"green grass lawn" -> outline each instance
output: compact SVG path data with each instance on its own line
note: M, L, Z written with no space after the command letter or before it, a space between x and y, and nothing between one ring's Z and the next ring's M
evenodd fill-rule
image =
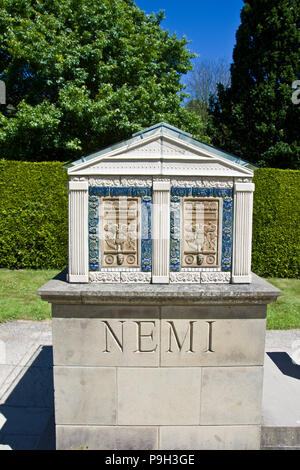
M6 269L0 269L0 321L23 319L28 320L42 320L51 318L51 307L47 302L41 301L40 297L36 294L38 288L57 274L58 270L18 270L14 271ZM268 307L267 322L267 329L287 329L300 328L300 279L284 279L270 278L266 280L282 291L283 295L279 297L276 303L272 303Z
M282 295L278 297L277 301L268 305L267 316L267 329L291 329L300 328L300 279L289 279L267 278L266 280L282 291Z
M42 285L56 275L60 271L54 270L18 270L0 269L0 321L23 319L28 320L42 320L51 318L51 306L48 302L42 301L36 292Z

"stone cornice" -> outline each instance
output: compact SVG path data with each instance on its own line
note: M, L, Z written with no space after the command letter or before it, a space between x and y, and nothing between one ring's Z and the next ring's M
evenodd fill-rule
M53 303L66 304L73 303L107 305L156 305L160 306L173 304L174 305L241 305L266 304L275 301L281 295L281 291L256 275L252 273L252 283L235 285L231 284L169 284L165 285L145 284L105 284L71 284L66 282L66 275L64 271L58 276L51 280L39 289L38 293L42 299Z

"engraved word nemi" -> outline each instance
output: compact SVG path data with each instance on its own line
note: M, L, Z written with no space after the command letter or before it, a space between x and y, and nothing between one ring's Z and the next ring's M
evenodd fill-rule
M159 340L159 321L151 320L102 320L103 325L102 352L107 354L117 352L121 353L130 352L138 354L143 353L147 354L154 353L158 350L160 344L162 350L167 353L187 353L189 354L202 352L207 353L211 353L215 351L215 347L213 339L213 325L216 321L182 320L162 320Z

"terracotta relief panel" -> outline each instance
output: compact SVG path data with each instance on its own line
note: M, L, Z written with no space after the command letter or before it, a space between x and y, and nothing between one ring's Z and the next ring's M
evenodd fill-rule
M183 199L183 238L182 261L182 267L186 268L205 267L211 268L220 266L220 249L221 243L220 239L221 229L221 210L222 202L221 198L202 198L188 197Z
M101 216L102 226L101 230L102 236L102 267L106 268L121 267L130 267L128 268L140 267L140 249L139 245L140 233L140 226L139 222L140 206L138 197L104 197L102 201L101 210Z

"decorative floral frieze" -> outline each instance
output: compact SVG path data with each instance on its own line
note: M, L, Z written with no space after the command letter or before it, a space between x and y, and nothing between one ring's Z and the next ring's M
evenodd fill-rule
M172 196L170 206L170 271L176 272L180 270L180 264L181 232L181 198L177 196Z
M151 273L143 272L121 272L121 282L124 283L150 283L151 281Z
M89 275L89 279L91 283L95 283L99 282L104 283L116 283L120 282L121 277L121 273L119 272L90 272Z
M209 271L211 272L206 272L202 271L204 272L198 273L201 274L201 283L230 283L231 277L231 273L227 272L215 272Z
M110 187L119 186L121 185L120 180L120 178L97 178L89 177L88 183L89 181L89 186L100 186Z
M100 258L99 245L99 204L100 200L97 196L90 195L89 198L88 228L89 232L89 267L90 271L98 271L99 269Z
M250 183L252 182L252 178L235 178L235 182L244 183Z
M150 240L141 240L141 270L144 272L150 272L152 269L152 239L148 239Z
M186 272L171 272L170 275L170 282L173 283L200 283L200 272L188 272L184 271Z
M125 177L121 177L121 186L134 187L152 187L152 178L146 178L141 177L135 178Z
M210 188L233 188L233 180L226 178L222 179L222 178L218 179L212 178L199 179L195 180L196 179L190 178L171 178L171 187L184 187L191 188L195 187Z
M180 197L185 197L190 196L192 192L192 188L184 187L172 187L171 190L171 196L172 198L177 196ZM173 202L173 199L172 200Z
M146 195L142 197L141 212L141 240L147 240L151 239L152 214L152 197Z
M222 227L222 258L221 263L222 271L231 271L232 261L232 254L233 232L233 197L228 195L228 196L223 197L223 204Z
M70 181L74 181L83 182L87 180L87 178L86 177L72 176L70 177Z
M159 182L168 183L170 182L170 178L168 177L153 176L153 182Z
M108 196L114 197L123 196L128 196L126 197L135 196L140 196L138 197L147 196L152 196L152 188L144 187L128 187L114 186L110 187L102 186L89 186L89 194L92 195L103 196L101 197Z
M142 198L141 203L141 240L141 270L144 272L151 272L152 268L152 189L147 188L148 193L141 194Z

